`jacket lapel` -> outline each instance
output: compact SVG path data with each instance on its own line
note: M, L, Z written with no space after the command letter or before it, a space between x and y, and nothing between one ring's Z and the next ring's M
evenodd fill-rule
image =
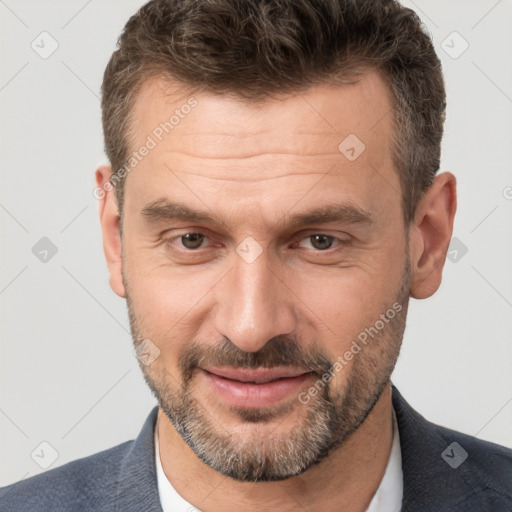
M116 511L123 512L163 512L160 503L157 482L154 449L154 429L158 410L156 406L147 418L139 435L127 452L122 461L117 484Z

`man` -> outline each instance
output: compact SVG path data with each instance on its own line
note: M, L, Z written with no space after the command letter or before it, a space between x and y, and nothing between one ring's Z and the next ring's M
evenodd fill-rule
M128 22L105 72L102 103L105 146L111 165L96 169L96 184L105 253L113 292L127 300L132 333L144 376L159 402L136 440L2 489L0 511L21 511L261 511L512 511L512 451L432 424L411 409L389 380L400 350L409 298L426 299L438 290L456 209L455 177L447 172L437 175L446 96L439 61L415 14L392 0L359 3L354 0L156 0L148 3Z

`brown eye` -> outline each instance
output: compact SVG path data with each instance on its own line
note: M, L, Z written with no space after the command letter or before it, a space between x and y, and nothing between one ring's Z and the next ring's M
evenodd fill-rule
M205 235L198 233L188 233L180 237L181 242L184 247L188 249L196 249L200 248L205 238Z

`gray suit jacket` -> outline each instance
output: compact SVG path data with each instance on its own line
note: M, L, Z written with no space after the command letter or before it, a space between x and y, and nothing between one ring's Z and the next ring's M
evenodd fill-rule
M410 407L397 390L393 386L393 405L396 413L400 436L404 481L403 512L512 512L512 450L465 435L430 423ZM157 412L155 407L148 417L138 438L97 454L70 463L4 488L0 489L0 512L96 512L162 512L158 496L154 452L154 428Z

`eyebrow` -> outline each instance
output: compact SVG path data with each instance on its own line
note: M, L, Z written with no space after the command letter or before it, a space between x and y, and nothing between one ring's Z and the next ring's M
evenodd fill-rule
M341 222L349 224L364 224L369 225L374 222L371 215L366 211L351 204L335 204L324 205L301 213L286 214L280 219L279 224L295 227L312 224L321 224L331 222ZM165 198L161 198L148 204L142 208L141 214L148 224L153 224L172 221L177 221L215 225L220 224L226 225L226 221L206 211L195 210L181 203L172 202Z

